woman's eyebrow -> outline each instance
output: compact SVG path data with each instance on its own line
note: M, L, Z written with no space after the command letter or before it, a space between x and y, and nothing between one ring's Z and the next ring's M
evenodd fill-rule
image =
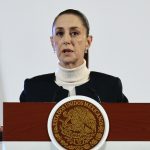
M65 28L61 27L57 27L56 30L63 30Z
M71 29L78 29L80 28L76 26L72 26L72 27L69 28ZM56 31L58 29L64 29L64 27L56 27Z
M73 26L68 29L70 30L80 30L80 28L76 26ZM56 26L55 31L61 31L65 30L64 27L57 27Z

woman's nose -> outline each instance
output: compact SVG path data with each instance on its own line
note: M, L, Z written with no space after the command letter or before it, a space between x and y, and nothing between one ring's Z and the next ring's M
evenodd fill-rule
M66 34L65 34L63 38L63 44L65 44L66 45L71 43L71 39L70 35Z

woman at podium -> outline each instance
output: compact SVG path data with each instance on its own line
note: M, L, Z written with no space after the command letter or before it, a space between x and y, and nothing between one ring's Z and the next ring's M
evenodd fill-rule
M98 72L90 71L87 66L88 61L87 58L88 51L92 42L92 37L89 33L90 27L87 19L84 14L77 10L72 9L68 9L60 13L55 19L53 23L52 30L51 42L53 49L57 56L59 62L58 67L54 73L51 73L34 77L30 79L26 79L24 85L24 89L20 96L20 101L23 102L54 102L52 101L58 102L63 99L69 96L77 95L81 95L90 97L94 99L99 102L129 102L125 96L122 91L122 85L121 80L117 77Z

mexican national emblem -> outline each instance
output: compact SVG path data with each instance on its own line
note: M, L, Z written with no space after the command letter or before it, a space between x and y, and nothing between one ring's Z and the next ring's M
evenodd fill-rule
M64 149L71 150L88 150L94 148L101 140L104 134L105 128L105 121L103 116L100 110L93 104L91 102L80 99L76 99L64 103L56 110L53 116L51 124L53 135L58 144L62 146Z

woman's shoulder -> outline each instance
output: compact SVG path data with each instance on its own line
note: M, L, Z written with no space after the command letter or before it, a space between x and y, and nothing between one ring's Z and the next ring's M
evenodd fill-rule
M55 73L51 73L47 74L44 74L36 76L29 78L26 79L25 82L30 82L34 83L41 82L54 81L55 79Z
M104 73L92 71L90 73L90 82L95 85L99 84L107 86L108 84L110 86L115 84L116 85L121 84L121 82L120 78L115 76Z
M105 80L103 79L110 80L114 80L118 79L118 77L108 74L100 72L92 71L90 73L90 78L99 79Z

